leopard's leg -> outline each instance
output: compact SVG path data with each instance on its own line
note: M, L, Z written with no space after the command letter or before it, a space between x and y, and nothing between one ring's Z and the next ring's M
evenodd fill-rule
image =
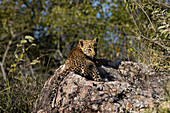
M86 69L88 72L86 73L90 74L90 75L93 79L93 80L98 82L103 80L101 78L99 72L94 62L90 61L86 64L88 64L86 68Z

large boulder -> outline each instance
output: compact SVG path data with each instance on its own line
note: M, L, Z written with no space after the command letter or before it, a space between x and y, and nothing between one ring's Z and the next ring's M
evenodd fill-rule
M101 64L98 68L100 72L101 78L102 76L104 82L99 82L88 80L85 78L72 72L70 72L67 76L61 83L59 87L55 105L55 109L51 109L50 104L52 90L55 86L56 79L64 69L64 65L60 66L52 77L47 80L36 102L33 112L64 112L123 112L140 112L145 109L152 106L152 108L155 104L159 105L163 101L167 100L167 95L166 91L169 90L167 86L170 86L170 78L168 73L162 72L155 72L153 69L146 65L139 63L127 61L123 61L118 65L111 62L105 63L105 66ZM170 104L166 104L166 106L170 106Z

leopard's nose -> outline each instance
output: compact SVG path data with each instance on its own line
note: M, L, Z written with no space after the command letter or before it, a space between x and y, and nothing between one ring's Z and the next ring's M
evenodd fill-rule
M94 53L93 51L92 57L94 58L96 55L95 51Z
M93 58L96 54L95 51L92 52Z

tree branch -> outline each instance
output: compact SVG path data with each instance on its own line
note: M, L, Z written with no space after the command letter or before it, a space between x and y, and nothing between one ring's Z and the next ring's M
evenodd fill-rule
M130 16L132 17L133 21L139 32L141 35L141 32L133 16L129 11L128 7L127 9L126 9Z
M157 42L152 40L153 39L150 39L141 34L138 33L131 29L129 29L129 30L137 35L138 35L149 41L150 41L155 44L156 44L165 49L168 51L170 51L170 47L168 47ZM126 27L123 23L122 25Z
M156 32L156 30L154 26L146 12L145 12L143 8L140 4L136 2L136 0L135 1L135 2L142 10L148 19L150 23L151 24L154 31Z
M11 28L10 31L12 38L9 42L4 54L2 61L2 63L0 62L2 72L5 82L6 80L6 74L4 68L4 66L3 66L7 55L10 48L11 43L12 45L12 40L14 36L13 30Z
M151 0L154 2L167 8L170 8L170 6L165 4L160 1Z

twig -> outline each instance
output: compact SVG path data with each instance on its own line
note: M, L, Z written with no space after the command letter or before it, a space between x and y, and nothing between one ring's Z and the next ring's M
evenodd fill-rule
M21 69L19 73L18 74L18 75L26 68L32 65L30 62L28 65L27 63L27 65L22 68L24 69ZM39 57L36 58L39 59L45 56L48 56L50 54L45 54ZM35 76L34 75L34 77L35 77Z
M45 72L46 73L50 62L51 56L52 55L50 55L48 60Z
M10 41L9 42L3 57L2 64L3 66L8 52L10 48L10 46L12 43L14 38L18 38L17 37L29 32L29 31L22 32L17 34L18 35L14 35L14 33L12 29L10 29L10 32L12 37Z
M6 74L4 68L4 63L8 52L10 48L10 46L12 42L12 40L10 40L7 47L2 60L2 63L0 62L2 73L3 77L6 83Z
M1 69L3 77L6 83L6 74L2 63L0 62Z
M15 34L16 35L12 34L14 35L13 38L14 39L18 38L19 37L29 33L33 33L33 31L28 30L26 31L25 31ZM14 31L10 32L13 33L13 32Z
M31 71L33 77L35 80L35 74L33 73L35 73L33 69L32 65L29 65L29 67ZM30 58L29 60L27 53L26 55L27 59L29 64L30 64Z
M12 42L12 40L10 40L7 47L3 57L2 64L3 66L5 61L5 60L8 52L10 48L10 46Z
M9 42L5 52L1 63L0 62L2 72L3 74L4 79L6 82L6 74L4 68L4 66L3 66L7 55L10 48L11 43L12 45L12 40L14 36L13 30L11 28L10 31L12 38Z
M156 30L154 26L146 12L145 12L143 8L140 4L136 2L136 0L135 1L135 2L142 10L148 19L153 28L153 29L156 33Z
M168 47L157 42L152 40L153 39L150 39L146 37L145 36L138 33L131 29L129 30L134 33L135 33L135 34L140 36L149 41L151 41L151 42L156 44L160 46L168 51L170 51L170 47ZM126 26L124 24L121 25Z
M154 2L167 8L170 8L170 6L165 4L160 1L159 2L154 0L151 0Z
M129 11L127 7L127 11L132 18L134 23L138 30L141 35L141 32L133 16Z

